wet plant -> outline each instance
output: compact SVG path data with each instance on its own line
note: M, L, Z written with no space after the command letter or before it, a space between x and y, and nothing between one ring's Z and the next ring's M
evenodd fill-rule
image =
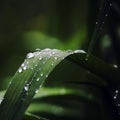
M102 60L91 54L99 36L100 32L105 20L105 18L108 14L109 9L112 3L108 0L104 0L106 1L102 1L102 5L100 11L93 35L88 52L86 52L83 50L69 50L63 51L65 50L52 49L48 48L41 50L36 48L36 51L28 53L26 56L26 58L17 71L13 77L7 90L0 92L1 101L0 108L0 119L3 120L51 120L86 120L119 120L119 114L118 110L120 106L119 99L119 92L118 88L120 83L120 69L115 65L111 65L106 63ZM65 66L69 66L69 68L72 71L68 73ZM72 74L74 71L79 73L79 76L74 75ZM55 74L59 74L59 77L55 79ZM62 76L68 76L66 77Z

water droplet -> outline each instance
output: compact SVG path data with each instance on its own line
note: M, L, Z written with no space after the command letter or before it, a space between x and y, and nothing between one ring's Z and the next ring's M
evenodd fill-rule
M46 79L48 76L49 75L46 75Z
M20 66L24 67L24 63Z
M99 22L96 22L96 26L98 23Z
M108 15L109 14L104 15L107 17Z
M19 68L18 71L20 74L22 72L22 68Z
M35 51L40 51L40 49L38 48L36 48Z
M40 57L39 60L42 60L42 57Z
M43 74L43 73L41 73L40 75L42 78Z
M116 90L115 92L118 93L120 91Z
M118 107L120 107L120 104L118 104Z
M52 49L49 48L47 48L42 51L50 51Z
M36 81L39 81L40 79L38 77Z
M110 8L112 5L112 3L110 3Z
M0 105L2 103L3 99L4 98L0 98Z
M114 99L118 98L116 97L118 96L114 96Z
M118 66L117 65L113 65L114 68L118 68Z
M53 51L52 54L53 55L56 53Z
M23 70L26 70L27 68L27 66L25 66L24 65Z
M37 93L38 93L39 89L38 89L34 92Z
M28 53L27 56L27 58L33 58L34 56L34 54L32 53Z
M24 87L25 91L28 91L29 87L29 84L26 84Z
M54 59L57 60L59 58L55 56Z
M50 64L53 66L54 64L55 63Z
M74 53L87 53L85 51L81 50L75 50Z

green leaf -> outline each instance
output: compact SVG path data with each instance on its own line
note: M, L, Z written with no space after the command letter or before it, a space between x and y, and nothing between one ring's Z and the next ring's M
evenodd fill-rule
M23 120L48 120L48 119L41 117L38 116L30 113L26 112L24 117Z
M3 100L3 97L6 91L0 91L0 104Z
M27 54L27 58L18 70L12 80L12 82L9 87L6 93L3 101L0 107L0 113L1 119L8 120L18 120L22 119L23 116L25 111L29 105L32 100L33 97L37 92L42 85L44 81L48 76L49 74L57 64L61 62L64 58L73 53L72 51L62 51L54 49L53 50L47 49L43 49L45 50L35 52L33 53L29 53Z
M73 54L71 55L67 58L67 59L76 63L87 70L91 71L91 72L100 77L106 81L106 83L104 83L104 84L108 83L107 84L116 86L120 84L120 70L118 67L117 69L115 65L115 68L114 65L110 65L106 63L102 60L90 54L90 55L86 57L86 54Z
M120 71L118 69L111 67L93 56L90 56L88 60L84 59L86 58L86 54L85 52L81 50L71 51L64 51L53 49L44 49L44 50L33 52L35 53L29 53L27 54L27 58L24 62L20 67L13 78L11 83L8 89L0 106L0 118L3 120L21 120L23 117L25 112L32 100L34 95L35 95L43 84L45 80L51 72L55 67L57 65L65 58L67 57L68 60L71 60L93 72L98 75L104 78L107 78L109 84L109 80L108 79L110 79L110 83L114 82L114 80L110 78L112 76L116 78L114 83L118 83ZM106 77L105 74L109 74L109 71L111 75L112 74L110 77ZM103 83L103 85L106 85L104 82ZM103 71L104 69L105 71L105 72ZM97 73L101 72L100 73L100 74Z

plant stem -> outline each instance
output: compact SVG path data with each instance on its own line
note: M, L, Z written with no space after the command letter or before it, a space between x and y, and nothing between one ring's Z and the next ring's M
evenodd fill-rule
M89 43L88 54L87 56L89 56L89 53L90 55L93 51L98 39L99 39L99 37L101 33L101 31L105 22L106 17L108 16L108 12L109 12L111 5L112 7L111 0L102 0L101 3L100 9L96 23L93 33L90 44Z

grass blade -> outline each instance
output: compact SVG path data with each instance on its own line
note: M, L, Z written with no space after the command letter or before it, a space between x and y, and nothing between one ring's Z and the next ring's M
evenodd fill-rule
M55 67L57 65L65 58L69 55L68 59L78 63L82 66L89 69L90 70L98 75L99 75L98 72L101 72L100 76L104 76L105 74L109 74L109 72L114 76L112 77L116 77L116 79L115 81L119 80L119 74L120 72L117 68L114 73L114 68L109 66L92 56L87 61L85 60L86 54L85 52L81 50L71 51L64 51L53 49L46 49L32 53L27 54L27 60L26 58L23 64L22 64L14 76L10 85L8 89L0 106L0 116L1 120L21 120L23 117L25 112L32 100L34 95L36 94L50 73ZM102 71L105 67L105 71L106 72ZM94 70L92 70L92 66L93 66ZM94 65L97 64L97 66ZM108 80L110 78L109 76Z
M55 66L67 56L70 54L74 53L70 51L63 51L54 49L52 50L48 49L44 49L44 50L31 53L27 54L27 58L18 70L12 80L12 82L10 85L0 106L0 115L1 119L8 120L21 120L27 108L32 100L33 97L37 92L42 85L44 81Z

